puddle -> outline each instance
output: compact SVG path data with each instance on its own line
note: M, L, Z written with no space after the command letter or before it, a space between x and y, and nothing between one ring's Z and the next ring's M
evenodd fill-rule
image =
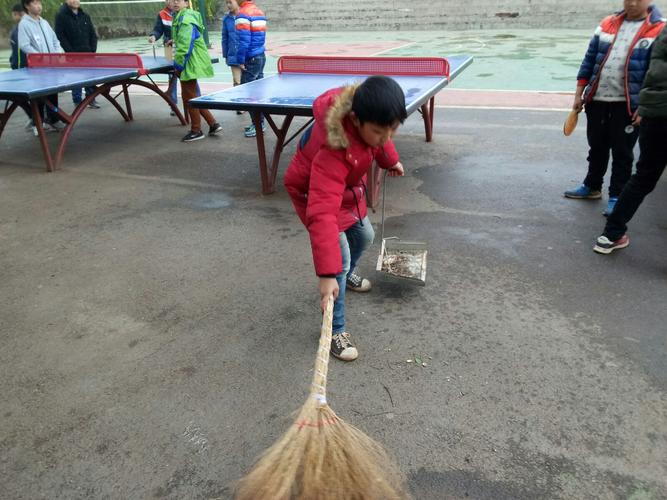
M196 195L187 197L183 200L186 205L197 210L213 210L227 208L231 206L232 202L232 198L226 194L221 192L211 192L207 193L197 193Z

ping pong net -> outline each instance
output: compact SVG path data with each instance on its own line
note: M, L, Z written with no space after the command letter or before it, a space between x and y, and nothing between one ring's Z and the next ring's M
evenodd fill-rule
M373 75L402 76L443 76L448 78L450 69L448 61L443 58L426 57L422 58L414 57L345 57L323 56L281 56L278 62L278 73L334 74L350 74Z
M139 70L139 74L143 75L147 72L139 55L135 54L113 53L79 53L72 52L68 53L34 53L28 54L27 61L29 68L127 68Z

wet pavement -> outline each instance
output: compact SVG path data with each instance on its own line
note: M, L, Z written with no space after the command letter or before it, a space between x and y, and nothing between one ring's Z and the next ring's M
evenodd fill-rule
M185 132L156 97L134 96L135 123L123 123L109 106L84 114L73 133L62 171L46 175L36 143L15 117L0 141L0 375L4 382L0 390L0 490L6 498L111 498L228 499L235 481L288 426L306 396L319 333L316 289L307 237L283 189L261 197L254 141L240 137L248 117L218 112L224 135L185 145L178 141ZM561 193L583 179L586 153L583 122L570 139L561 135L563 112L486 109L437 108L434 143L424 144L421 119L411 116L395 139L408 175L388 182L386 234L428 242L429 262L425 288L393 283L373 272L379 244L372 246L359 269L376 285L369 295L349 295L349 327L362 355L354 364L332 363L328 399L340 416L381 441L396 457L416 499L629 499L667 499L667 361L665 355L667 264L662 247L666 237L667 182L661 181L630 224L630 247L606 257L591 252L594 239L602 231L604 202L567 201ZM286 150L280 176L294 145ZM418 356L427 366L407 363Z

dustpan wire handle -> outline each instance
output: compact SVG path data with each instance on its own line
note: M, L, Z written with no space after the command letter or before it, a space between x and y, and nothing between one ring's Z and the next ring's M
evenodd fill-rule
M387 171L385 168L384 173L383 181L382 198L382 205L381 228L381 241L385 240L384 239L384 231L385 209L385 203L386 183Z

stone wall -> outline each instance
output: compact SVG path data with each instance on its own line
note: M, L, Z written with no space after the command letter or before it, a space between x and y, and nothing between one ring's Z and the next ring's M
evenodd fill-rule
M272 30L293 31L332 31L345 30L352 31L375 30L432 30L447 29L451 30L544 28L549 29L575 28L590 29L603 17L609 13L622 8L622 0L436 0L421 2L401 0L257 0L258 4L265 10ZM656 0L663 13L667 13L667 0Z

